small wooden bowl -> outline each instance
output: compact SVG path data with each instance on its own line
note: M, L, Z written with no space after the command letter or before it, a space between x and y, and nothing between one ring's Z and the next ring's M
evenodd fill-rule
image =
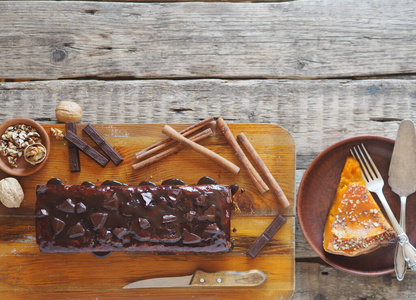
M40 163L36 165L33 165L29 163L24 159L23 155L17 159L17 167L14 167L9 164L6 157L0 155L0 169L10 175L15 176L27 176L33 174L38 171L43 167L47 160L49 156L50 150L50 140L49 136L45 130L40 124L35 121L31 119L25 118L15 118L7 120L0 125L0 138L8 127L19 124L25 124L34 127L40 135L42 140L42 144L45 146L47 151L45 159Z

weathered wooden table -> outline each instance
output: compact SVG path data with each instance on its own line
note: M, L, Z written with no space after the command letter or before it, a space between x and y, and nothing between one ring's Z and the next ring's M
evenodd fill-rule
M368 134L395 138L399 122L405 118L416 119L415 101L416 45L416 5L413 0L396 1L380 0L333 0L315 1L302 0L285 2L151 2L147 3L55 1L0 2L0 121L15 117L29 117L43 124L56 124L54 109L61 100L77 101L84 109L83 123L133 123L194 123L209 116L222 117L229 123L267 123L280 125L293 135L296 145L296 184L300 182L305 169L317 154L332 144L345 138ZM312 251L297 225L296 230L296 274L294 299L414 299L415 273L408 272L403 282L398 282L393 274L377 277L363 277L342 272L327 265ZM95 298L95 291L65 295L69 297L81 296ZM0 285L7 281L7 272L0 267ZM7 295L19 297L22 293L14 293L11 284ZM1 230L11 231L9 224L1 224ZM37 296L35 288L25 292L32 296ZM0 256L15 255L1 251ZM19 281L19 272L13 275Z

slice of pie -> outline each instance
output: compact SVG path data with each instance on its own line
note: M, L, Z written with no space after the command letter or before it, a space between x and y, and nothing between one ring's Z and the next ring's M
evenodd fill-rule
M366 187L364 179L358 162L353 157L348 157L343 170L334 201L328 215L324 232L324 238L323 245L325 251L334 254L348 256L356 256L368 253L396 241L396 234L392 227L380 210L380 208Z

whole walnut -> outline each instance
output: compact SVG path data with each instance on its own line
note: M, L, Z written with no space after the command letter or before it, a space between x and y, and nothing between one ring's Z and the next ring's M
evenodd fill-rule
M12 177L8 177L1 180L0 181L0 200L6 207L11 208L16 208L20 207L20 205L24 198L24 193L22 188L18 180Z
M76 103L72 101L63 101L58 104L58 105L55 110L57 120L61 122L78 122L81 120L82 116L82 109L79 104Z

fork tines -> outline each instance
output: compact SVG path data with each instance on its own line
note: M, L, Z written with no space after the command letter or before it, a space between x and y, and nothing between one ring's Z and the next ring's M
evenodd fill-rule
M359 161L363 171L365 179L368 182L374 180L378 178L382 178L379 172L372 159L368 153L364 145L362 144L356 146L349 150L354 158Z

